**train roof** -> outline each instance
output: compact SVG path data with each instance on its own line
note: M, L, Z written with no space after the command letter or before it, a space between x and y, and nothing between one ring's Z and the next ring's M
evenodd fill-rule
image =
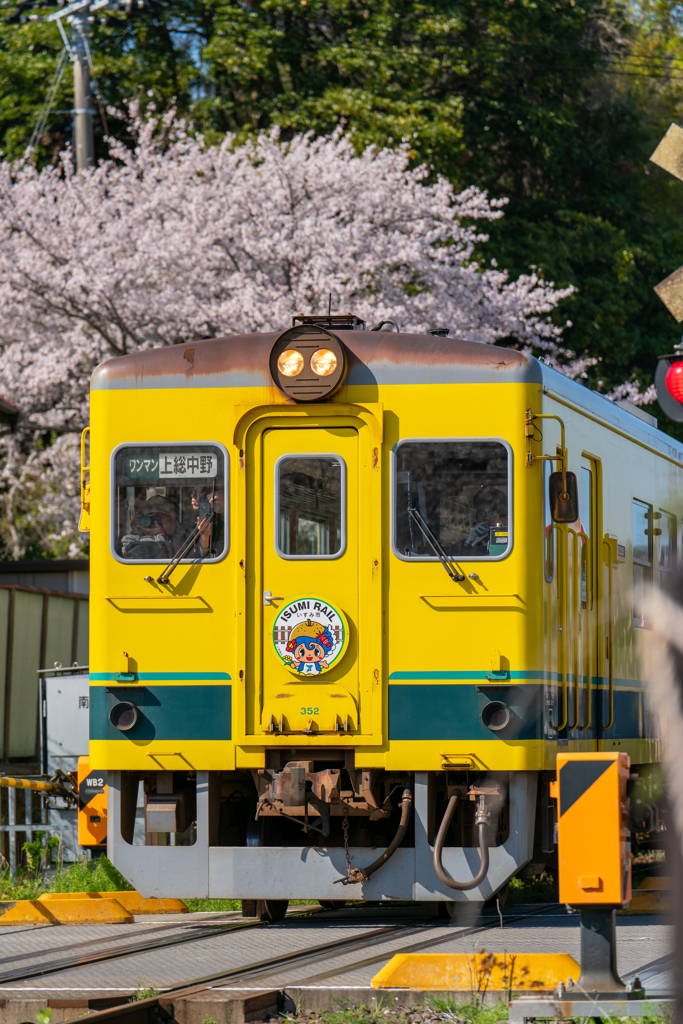
M346 347L349 361L346 385L376 385L534 383L599 420L641 440L675 459L683 461L683 452L676 441L647 421L572 380L530 355L511 349L467 341L458 338L386 331L343 330L335 329L334 333ZM91 390L121 390L274 387L269 365L270 350L283 331L228 336L138 351L102 362L92 375Z

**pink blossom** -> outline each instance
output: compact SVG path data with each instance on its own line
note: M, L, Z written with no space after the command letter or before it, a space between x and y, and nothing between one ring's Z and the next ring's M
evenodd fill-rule
M432 325L449 325L457 337L487 344L510 337L527 350L539 350L572 376L591 362L570 363L560 344L561 329L549 320L554 307L573 289L556 289L534 271L513 281L491 259L487 266L475 255L488 240L481 225L501 217L505 200L493 200L475 186L456 194L450 182L422 167L411 169L408 146L355 153L351 138L340 132L318 139L307 133L282 143L276 130L238 146L231 135L219 146L209 146L172 115L144 117L132 107L133 150L110 139L110 158L88 172L76 176L67 153L59 166L37 170L31 160L0 164L0 334L4 348L0 391L22 407L19 432L0 438L0 464L5 486L5 541L14 558L24 552L28 538L39 536L48 550L75 551L78 505L76 433L88 422L88 383L94 367L104 359L127 352L215 336L286 328L293 313L321 313L332 291L334 309L351 310L371 323L386 318L397 320L403 330L420 332ZM25 526L14 507L23 489L37 499ZM47 431L55 431L60 441L42 450L35 443Z

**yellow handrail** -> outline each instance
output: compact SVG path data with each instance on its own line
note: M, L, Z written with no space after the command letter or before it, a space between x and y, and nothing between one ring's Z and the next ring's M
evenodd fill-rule
M552 524L554 529L558 529L557 561L558 599L558 615L559 627L562 631L562 638L558 646L558 666L559 684L562 689L562 719L552 727L559 733L566 728L568 717L568 695L567 691L568 681L566 649L567 651L567 625L568 621L567 608L568 602L566 593L568 576L567 553L568 549L565 524Z
M79 524L79 530L82 532L88 532L90 528L90 485L89 480L86 480L86 473L90 473L90 465L86 463L86 438L90 431L90 427L86 427L81 433L80 450L80 471L81 493L81 514Z
M608 654L609 718L607 724L602 727L604 732L613 726L614 714L614 683L613 660L613 577L614 541L606 536L603 540L603 548L607 547L609 555L607 563L608 567L608 619L609 623Z
M586 551L586 626L584 643L585 647L587 702L587 712L585 725L579 726L580 732L590 728L592 721L592 636L591 607L593 583L591 541L584 531L579 531L576 538L583 537Z
M577 729L579 722L579 700L580 678L579 649L579 625L580 605L578 537L578 533L568 526L567 531L572 534L572 637L572 646L573 656L572 660L574 672L574 713L572 723L568 725L568 730Z

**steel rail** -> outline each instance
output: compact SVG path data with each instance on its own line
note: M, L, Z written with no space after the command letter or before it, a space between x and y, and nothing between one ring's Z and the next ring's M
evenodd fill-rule
M95 953L53 960L32 968L20 968L0 975L0 985L10 982L22 981L55 973L60 971L156 950L183 943L191 942L242 929L265 926L266 922L239 920L216 926L207 926L200 929L199 923L194 924L192 931L187 931L161 939L135 941L124 945L118 943ZM305 918L325 911L321 909L294 914L288 918ZM22 959L30 959L50 950L33 953L23 954ZM102 939L89 941L95 944L111 941L112 935ZM180 925L165 925L160 927L171 929ZM74 949L72 945L57 948L62 949Z
M289 967L306 966L323 959L375 945L384 943L422 931L430 931L448 926L443 920L415 926L391 926L261 961L226 972L221 972L196 979L188 985L180 985L166 989L157 996L101 1010L85 1015L67 1019L62 1024L100 1024L125 1018L130 1014L139 1014L156 1008L169 997L184 998L226 983L235 983L276 975ZM499 927L499 917L484 925L449 929L449 934L438 938L429 938L401 947L397 952L404 953L422 949ZM308 980L319 980L345 973L363 966L386 961L386 952L297 982L304 985ZM508 923L543 916L536 907L532 913L515 915L507 918ZM556 909L556 904L541 905L544 910Z
M118 936L107 935L99 938L67 943L61 946L53 946L33 951L17 953L7 957L0 958L0 966L18 961L32 959L69 950L73 950L95 946L118 940ZM214 929L218 927L218 922L205 920L200 922L179 922L172 924L162 924L143 929L138 935L143 937L159 932L165 932L182 927L183 924L192 924L193 930ZM226 916L230 914L234 915L231 922L242 924L238 911L233 912L225 911ZM130 936L126 934L121 936L121 940L127 940ZM4 978L0 974L0 981ZM243 922L251 924L255 922Z
M424 924L409 926L396 924L345 938L295 951L282 956L252 963L230 971L221 971L180 985L165 989L157 996L98 1011L64 1021L63 1024L88 1021L92 1023L124 1017L131 1013L153 1008L170 996L188 996L223 983L235 983L275 974L288 967L305 966L334 955L339 955L374 945L435 928L438 924Z
M461 928L450 934L434 939L428 939L402 947L396 952L402 954L416 952L459 938L500 927L500 918L496 915L489 924ZM369 966L386 961L386 953L372 956L359 961L317 974L308 977L292 983L292 987L325 980ZM507 923L515 923L525 919L533 919L544 915L536 911L530 914L520 915L511 915L503 920ZM542 905L553 911L557 908L556 904ZM447 925L445 921L441 921L441 926Z

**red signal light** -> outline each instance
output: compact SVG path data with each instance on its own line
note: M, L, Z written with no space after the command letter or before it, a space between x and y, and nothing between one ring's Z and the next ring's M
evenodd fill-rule
M676 401L683 403L683 361L679 360L671 364L666 374L665 382L667 390Z

